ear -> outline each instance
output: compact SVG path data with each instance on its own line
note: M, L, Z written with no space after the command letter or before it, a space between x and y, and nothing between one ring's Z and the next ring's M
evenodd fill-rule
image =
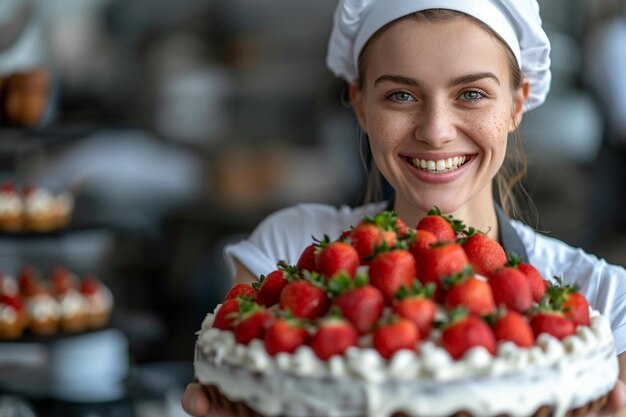
M359 122L361 128L363 132L367 133L367 129L365 121L366 120L365 115L363 99L363 94L357 85L357 81L353 81L349 87L349 97L351 106Z
M509 133L514 131L518 127L521 122L523 113L524 105L528 98L530 89L530 85L528 79L524 77L522 82L522 86L517 89L515 94L513 98L513 110L511 119L509 127Z

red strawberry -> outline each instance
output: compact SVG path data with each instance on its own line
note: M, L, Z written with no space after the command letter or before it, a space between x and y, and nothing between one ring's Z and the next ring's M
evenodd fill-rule
M540 273L533 265L526 263L520 263L517 267L521 272L525 274L529 282L531 289L532 296L534 301L538 303L541 299L545 293L547 285L547 281L542 277Z
M214 327L223 330L234 330L234 323L239 311L239 300L235 298L226 301L222 304L215 315L214 320L212 327Z
M579 284L570 285L566 285L561 277L555 277L556 282L549 284L547 288L548 302L553 308L563 312L565 316L572 320L576 326L581 325L590 326L589 302L580 291Z
M100 289L101 283L94 275L90 274L85 274L82 279L80 283L80 291L82 294L91 295L95 294Z
M339 241L323 244L316 255L315 262L315 270L329 279L333 276L341 272L345 272L350 276L354 276L360 263L359 255L356 249L352 246L346 243Z
M310 345L313 350L320 359L325 360L334 355L342 355L349 347L357 345L358 337L358 331L351 323L337 315L334 315L321 321L310 341Z
M545 310L532 315L530 319L530 325L536 338L543 333L547 333L560 340L575 333L575 325L573 321L567 317L562 312L551 310Z
M395 229L398 236L401 237L405 236L408 232L408 228L406 224L403 220L398 217L396 220L395 225Z
M466 308L470 314L481 315L491 314L495 309L495 304L494 299L490 285L486 281L475 276L470 266L464 272L443 278L446 289L444 296L444 306L449 309L453 309L456 307L462 306Z
M53 268L50 277L50 281L55 292L55 293L60 295L64 294L71 289L77 286L76 278L67 268L60 266Z
M457 238L457 233L463 229L463 225L460 221L452 219L452 216L447 215L443 215L439 209L435 207L428 212L426 216L419 221L416 227L417 230L425 230L431 232L437 237L438 241L447 241L454 242Z
M432 245L427 251L425 251L419 259L418 268L419 279L423 284L434 283L436 287L435 300L442 300L443 293L440 280L446 276L461 272L469 263L468 259L461 245L450 242L444 242Z
M366 264L375 251L376 247L392 247L396 244L398 219L395 213L388 211L384 211L373 217L367 216L352 230L351 234L352 244L358 252L361 264ZM404 228L406 231L406 224Z
M18 275L18 286L22 294L29 296L33 294L40 280L41 275L38 269L34 267L28 266L23 266Z
M301 270L307 270L312 272L316 272L315 259L317 246L314 242L305 248L301 254L296 264L296 267Z
M467 237L462 240L462 245L470 263L476 273L485 276L491 271L504 265L507 261L507 257L503 248L497 240L491 238L484 233L476 231L471 227Z
M517 255L512 254L506 264L506 266L514 267L524 274L529 282L532 296L534 302L539 303L546 291L548 283L534 266L528 263L523 263Z
M415 350L416 346L420 339L419 331L415 323L408 319L396 317L396 320L383 324L376 329L373 334L373 346L383 358L390 358L396 352L402 349Z
M0 304L4 304L12 307L17 311L21 311L23 307L23 302L22 297L18 294L11 295L5 294L0 294Z
M492 330L483 320L475 316L469 315L454 320L442 330L441 341L442 347L455 359L459 359L470 349L476 346L483 346L491 355L495 354L496 346L496 340Z
M415 230L410 245L409 250L419 264L419 260L424 252L425 252L429 249L431 244L437 243L437 237L432 233L428 231L424 230Z
M352 323L361 334L368 332L379 319L381 317L385 303L384 297L381 291L377 288L367 284L367 278L362 281L360 276L353 280L346 276L339 275L329 283L329 287L334 288L339 288L338 295L334 298L333 303L341 312L344 318Z
M279 268L273 271L266 276L261 276L259 283L252 284L256 291L256 302L261 305L269 307L280 302L280 295L285 286L289 283L290 278L296 277L297 273L297 267L295 268L279 262Z
M314 319L323 315L327 310L329 304L329 300L324 290L311 282L304 280L299 280L287 284L283 289L280 295L279 305L282 310L289 311L295 316L299 318Z
M267 352L272 356L280 352L293 353L298 347L308 342L309 334L304 324L294 319L280 318L273 321L273 322L266 331L264 341Z
M263 339L266 331L269 327L274 319L274 318L264 307L252 302L242 301L244 302L240 302L240 309L239 314L235 322L234 333L237 343L248 345L252 339Z
M497 341L510 341L523 348L533 346L535 341L534 335L527 318L523 315L513 310L506 310L497 317L493 327L495 336Z
M582 293L578 292L572 292L568 295L567 299L563 304L563 308L565 315L571 319L577 327L579 325L590 326L590 315L589 310L590 306L588 301Z
M417 280L411 289L401 288L396 294L396 298L392 305L393 312L399 316L410 320L415 323L419 331L420 337L423 339L428 337L431 331L434 322L437 309L436 303L432 299L435 287L433 283L423 288Z
M256 292L252 285L243 283L239 283L231 287L224 300L224 301L235 298L240 296L244 297L255 298L256 296Z
M504 305L509 309L524 313L532 306L533 300L529 282L524 274L515 268L504 266L493 271L489 274L488 281L492 289L493 295L497 306Z
M369 274L370 284L380 289L388 302L392 301L396 293L402 285L409 289L417 278L417 271L415 259L408 250L400 249L393 249L377 253L370 263Z

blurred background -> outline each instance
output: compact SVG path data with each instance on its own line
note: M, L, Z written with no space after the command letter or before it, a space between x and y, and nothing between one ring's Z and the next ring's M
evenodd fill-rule
M38 416L183 416L178 406L180 392L192 377L193 340L203 318L223 298L230 284L221 252L225 244L245 237L262 218L278 208L305 201L355 205L363 198L365 172L359 154L357 125L342 98L344 84L325 67L326 44L336 0L24 0L0 0L0 180L21 186L33 184L55 192L70 191L76 198L69 228L51 233L0 233L0 271L15 275L23 265L34 265L45 273L61 263L79 274L93 273L111 288L116 304L111 324L117 341L106 360L122 363L123 388L99 392L61 391L52 371L33 385L39 359L61 356L67 337L0 342L0 404ZM530 165L525 187L534 204L525 208L525 219L532 227L621 265L626 265L626 230L623 212L626 195L626 79L622 74L626 57L626 15L622 1L598 0L540 0L545 27L552 42L553 78L551 95L543 106L526 114L520 130ZM20 383L25 371L16 372L14 355L29 350L33 374ZM70 344L81 353L91 344L109 343L92 339L83 344L78 335Z

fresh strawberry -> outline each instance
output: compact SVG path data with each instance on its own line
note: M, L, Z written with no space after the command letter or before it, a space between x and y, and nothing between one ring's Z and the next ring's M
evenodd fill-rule
M21 293L27 296L31 296L41 279L41 275L39 270L34 267L28 265L21 268L18 275L18 286Z
M326 240L321 243L321 247L315 258L315 270L328 279L341 272L345 272L350 276L354 276L360 263L359 255L356 249L349 244L341 241L327 242Z
M450 242L443 242L432 245L427 251L426 250L418 260L418 272L420 281L425 285L431 282L435 284L436 288L435 293L435 301L441 301L443 296L443 291L441 283L441 278L457 273L462 272L465 267L469 265L469 261L461 245Z
M491 238L485 234L470 227L466 237L461 240L461 243L470 263L476 273L485 276L491 271L504 265L507 261L507 257L503 248L497 240Z
M97 293L100 289L102 285L100 281L95 275L87 273L81 278L79 290L82 294L88 295L92 295Z
M477 346L483 346L491 355L495 354L496 346L496 340L493 331L486 322L476 316L459 313L453 312L450 324L443 328L441 336L441 343L443 348L455 359L459 359L470 349Z
M50 275L50 281L55 293L61 295L74 288L78 285L75 277L66 267L60 266L56 266L52 271Z
M239 311L239 300L235 298L226 301L222 304L215 315L212 327L214 327L223 330L234 330L234 323Z
M310 346L318 357L324 361L334 355L342 355L349 347L357 345L358 337L358 330L348 321L340 317L340 313L336 312L329 317L321 321L311 339Z
M530 325L536 338L543 333L547 333L560 340L575 333L575 323L561 312L553 310L543 310L532 315L530 319Z
M426 230L434 234L440 242L447 241L454 242L457 238L457 234L465 227L460 221L453 219L453 217L449 215L443 215L438 207L433 207L418 223L416 227L417 230Z
M230 289L225 297L224 301L235 298L240 296L254 299L256 296L256 292L252 285L243 283L236 284Z
M305 323L292 318L278 318L272 322L265 334L264 342L266 350L272 356L280 352L293 353L299 347L307 343L309 336Z
M547 290L547 300L553 308L563 311L564 315L572 320L576 326L581 325L590 326L590 315L589 311L590 305L588 301L582 293L580 293L580 288L578 284L570 285L566 285L561 277L555 277L555 282L548 285Z
M491 286L495 302L497 306L504 305L509 309L524 313L533 305L533 299L529 282L524 274L515 268L506 266L503 266L489 273L488 278L489 285Z
M590 326L590 315L589 311L590 305L588 301L582 293L578 292L571 292L568 296L566 301L563 304L564 314L571 319L576 326L581 325L586 326Z
M17 188L18 188L14 181L6 180L1 183L0 187L0 191L10 194L13 194L17 192Z
M317 247L316 243L312 243L305 248L301 254L296 264L296 267L301 270L307 270L312 272L316 272L315 260Z
M262 306L250 301L240 299L240 307L238 315L235 321L234 331L235 339L238 343L248 345L252 339L264 339L265 333L275 318Z
M22 297L18 294L9 295L7 294L0 294L0 304L4 304L13 307L16 311L20 311L22 310L24 305Z
M415 230L411 238L410 243L409 250L419 264L419 260L424 252L430 249L431 245L437 242L437 237L432 233L428 231L424 230Z
M407 225L403 220L398 217L396 219L395 226L395 230L398 237L403 237L407 234L409 230Z
M402 349L415 350L416 346L420 339L419 331L416 325L408 319L397 317L377 327L373 334L373 345L382 357L389 359L395 352Z
M548 283L541 275L539 271L534 266L529 263L523 263L517 255L512 254L506 264L508 266L514 267L524 274L528 280L531 290L533 301L539 303L546 291Z
M443 280L445 290L443 303L445 307L451 310L457 307L464 306L470 314L481 315L491 314L495 309L495 304L494 299L490 285L484 280L474 275L472 268L468 266L463 272L444 277Z
M252 284L253 287L256 291L256 302L261 305L269 307L280 302L280 294L289 281L297 279L299 268L291 266L279 261L278 268L267 275L268 276L260 276L260 282Z
M518 346L524 348L533 346L535 341L534 334L526 316L513 310L508 310L504 309L495 317L493 327L494 333L497 341L510 341L514 343Z
M391 302L399 288L403 286L410 288L417 277L417 269L415 259L408 250L398 248L384 251L377 253L370 262L369 273L370 284L379 289L383 294L387 302Z
M381 317L385 303L384 297L381 291L377 288L368 284L367 279L359 274L354 280L344 275L338 275L329 283L329 287L333 292L337 294L332 303L335 306L340 310L344 318L352 323L361 334L368 332L379 319Z
M361 264L367 264L369 259L374 254L376 247L384 247L389 248L395 246L397 239L397 225L398 219L395 213L388 211L384 211L373 217L365 215L363 219L352 231L350 236L353 245L358 252Z
M289 311L296 317L312 320L325 314L328 308L329 300L324 290L311 282L306 280L299 280L288 283L281 292L279 302L281 310Z
M403 287L397 292L392 307L394 313L399 316L410 320L415 323L419 331L420 337L423 339L428 337L434 324L437 308L436 304L432 299L435 288L434 284L430 284L424 287L417 280L409 290Z

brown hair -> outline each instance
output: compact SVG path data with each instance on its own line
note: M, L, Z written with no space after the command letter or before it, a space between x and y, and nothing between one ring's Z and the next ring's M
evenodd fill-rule
M527 171L527 159L517 125L515 130L511 136L512 146L507 146L507 153L503 165L494 179L494 197L509 216L519 218L521 213L517 197L518 193L528 197L521 183ZM398 20L412 18L418 19L422 18L433 22L462 17L471 19L477 23L495 38L499 40L501 44L506 50L511 71L511 89L515 91L521 87L523 82L523 75L514 54L500 36L482 22L464 13L446 9L429 9L411 14L389 23L377 31L368 41L363 48L359 57L358 64L359 77L356 83L359 89L363 89L363 81L366 68L365 63L369 56L372 42L379 37ZM366 192L364 199L366 203L382 199L382 176L373 159L366 136L362 133L360 139L363 159L365 164L369 165Z

